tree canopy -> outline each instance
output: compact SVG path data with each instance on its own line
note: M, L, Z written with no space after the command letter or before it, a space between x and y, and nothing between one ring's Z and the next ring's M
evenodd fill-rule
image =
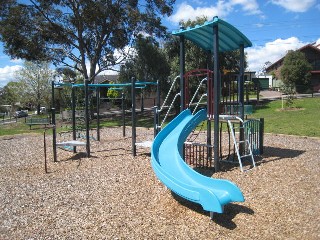
M165 55L162 49L155 43L153 38L149 37L144 37L141 35L137 37L134 46L134 53L132 57L122 67L120 73L120 78L124 82L130 81L130 76L134 76L138 79L148 81L154 81L166 79L169 75L170 71L170 67L168 63Z
M23 68L17 72L16 77L17 75L18 84L20 85L19 94L22 98L21 102L27 105L33 105L37 107L38 115L40 112L40 105L49 105L51 98L50 99L51 82L54 76L54 72L49 68L49 64L45 62L25 62Z
M289 51L285 57L283 63L283 65L280 70L282 79L285 85L291 85L295 86L300 85L308 85L310 81L311 75L310 71L312 70L312 66L311 65L307 60L303 52L299 51Z
M161 17L171 15L175 0L146 0L142 1L136 0L32 0L25 1L11 0L4 0L0 8L0 40L4 42L4 52L14 58L20 58L32 61L50 61L57 65L71 68L80 72L85 78L92 81L96 75L105 70L112 69L116 65L121 63L125 58L127 47L140 32L145 32L158 38L163 37L166 29L161 23Z

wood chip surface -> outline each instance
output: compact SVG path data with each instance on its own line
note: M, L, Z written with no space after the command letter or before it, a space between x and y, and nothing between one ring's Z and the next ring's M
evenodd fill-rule
M127 137L122 137L122 128L107 128L102 130L100 142L91 142L91 157L87 158L83 152L85 148L79 146L76 154L60 149L58 151L58 162L52 162L52 136L47 136L48 174L44 170L43 135L21 135L0 137L0 239L166 239L320 239L320 139L279 135L265 135L265 150L262 156L256 158L258 167L245 173L240 172L238 165L224 165L221 172L213 174L212 177L231 180L240 187L246 199L244 203L233 203L226 206L224 214L216 214L212 222L209 217L209 213L202 210L200 206L182 199L172 193L158 181L151 167L149 149L138 148L136 157L132 157L130 130L127 130ZM153 129L137 129L138 141L152 140Z

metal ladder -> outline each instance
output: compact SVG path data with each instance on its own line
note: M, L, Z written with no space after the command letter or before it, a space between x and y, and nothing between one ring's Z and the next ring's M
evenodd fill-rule
M251 158L252 166L256 167L252 151L251 144L248 137L250 134L250 129L247 129L243 127L243 123L244 123L242 119L236 116L228 115L220 115L220 118L227 120L228 125L230 129L234 145L235 151L237 155L238 161L240 166L240 170L243 172L244 171L242 163L242 159L245 158L249 157ZM243 129L244 131L244 140L237 140L235 133L235 130L238 128L239 130ZM235 129L234 125L231 120L239 120L242 127L241 126L236 128ZM244 146L244 150L243 148L244 155L241 155L240 150L239 148L242 143Z

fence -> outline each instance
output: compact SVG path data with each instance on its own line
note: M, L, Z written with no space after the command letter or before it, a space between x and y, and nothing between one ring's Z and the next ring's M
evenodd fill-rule
M213 167L212 154L213 147L214 146L200 143L189 142L185 142L184 147L184 154L186 163L191 166L196 167L202 167L209 168Z

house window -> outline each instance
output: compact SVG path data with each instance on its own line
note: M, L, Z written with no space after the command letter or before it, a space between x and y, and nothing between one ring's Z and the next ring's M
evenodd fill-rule
M316 59L312 61L311 64L313 68L313 70L320 70L320 59Z

